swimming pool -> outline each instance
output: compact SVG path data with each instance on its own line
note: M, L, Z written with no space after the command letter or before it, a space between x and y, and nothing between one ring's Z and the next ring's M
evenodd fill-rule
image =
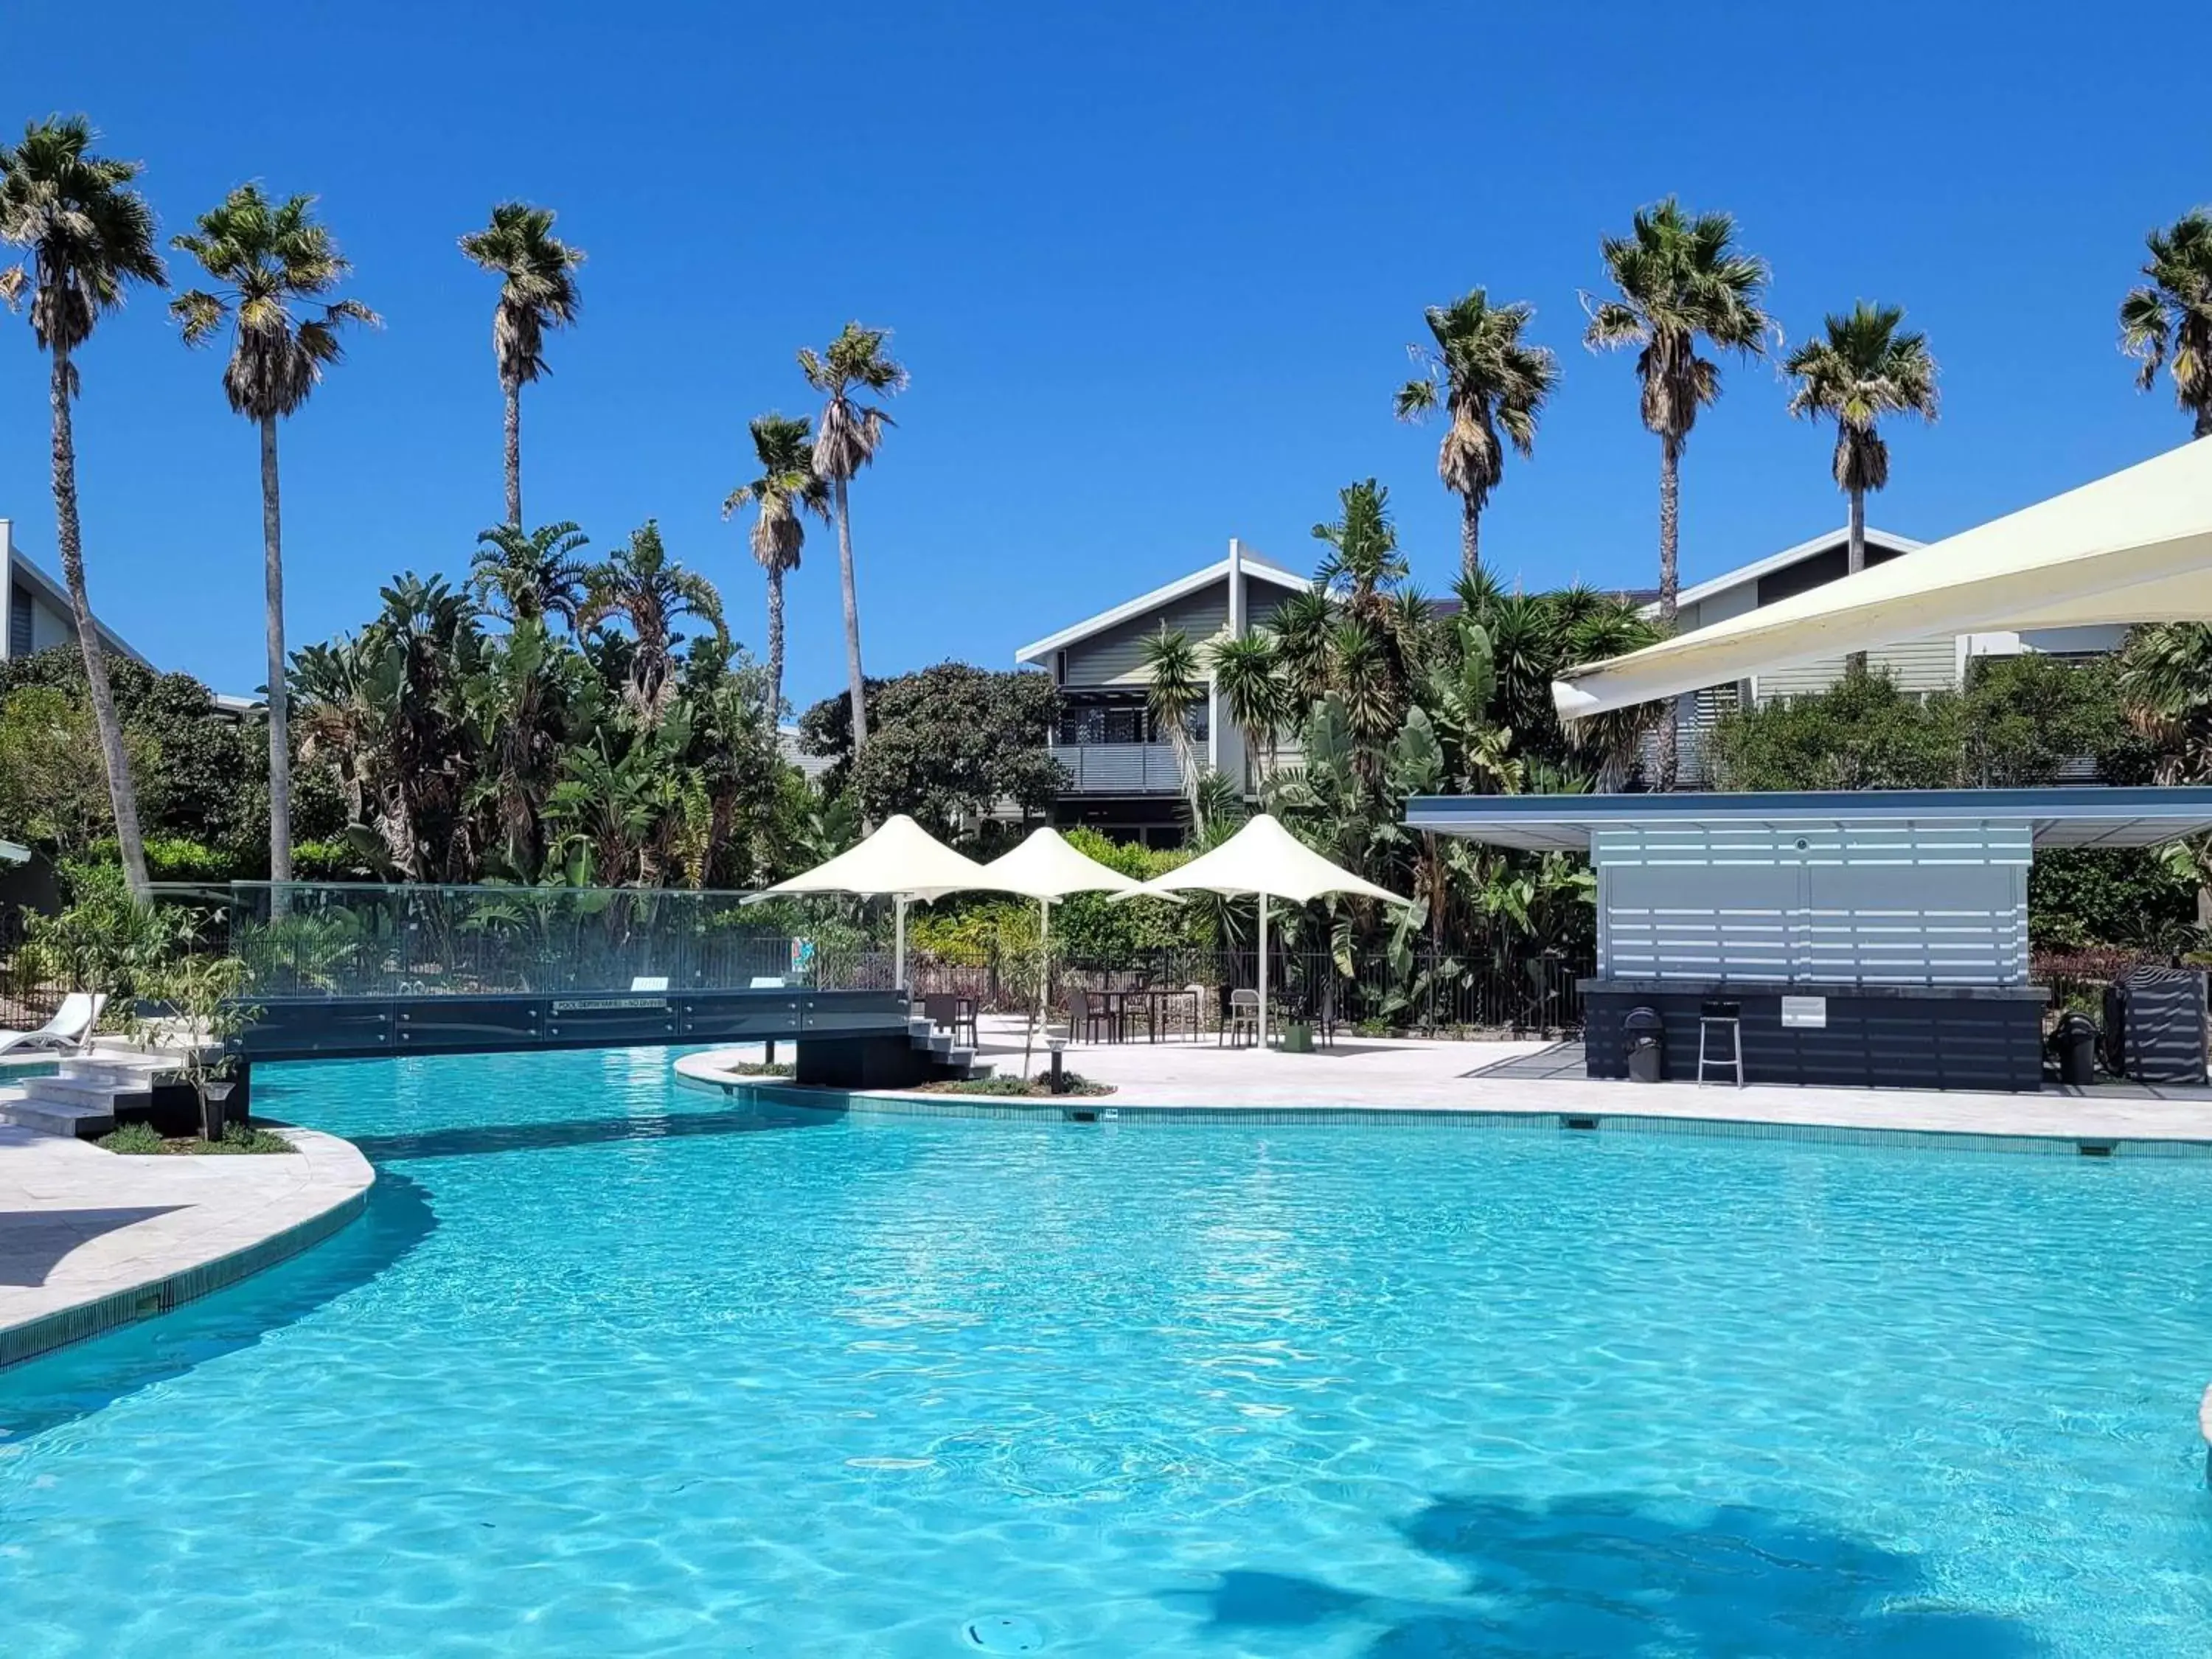
M294 1263L168 1316L0 1375L0 1647L14 1659L64 1655L2177 1655L2212 1651L2212 1516L2194 1407L2212 1369L2212 1163L1879 1151L1752 1141L1420 1127L1097 1127L764 1115L672 1084L667 1054L644 1051L271 1067L255 1079L261 1109L356 1138L381 1171L368 1218Z

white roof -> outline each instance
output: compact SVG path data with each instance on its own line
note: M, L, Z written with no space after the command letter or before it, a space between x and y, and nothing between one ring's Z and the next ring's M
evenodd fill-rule
M1207 891L1232 896L1262 895L1301 902L1332 894L1356 894L1403 905L1410 902L1339 867L1297 840L1273 816L1261 812L1218 847L1145 884L1146 891L1160 896L1187 891Z
M11 575L46 599L48 605L65 618L73 617L73 607L66 588L60 580L31 561L20 549L11 549L9 562ZM94 623L100 637L110 649L150 667L149 660L96 617Z
M1015 654L1017 662L1034 662L1060 648L1160 607L1228 576L1233 562L1225 558L1020 648ZM1293 590L1311 587L1311 578L1274 565L1243 550L1234 561L1246 574Z
M863 896L898 896L930 901L953 892L999 888L982 866L938 842L907 814L895 815L860 843L817 866L752 896L754 901L778 896L841 892Z
M1911 558L1894 560L1614 659L1576 669L1554 684L1554 702L1563 715L1575 717L1681 694L1786 666L1925 635L2172 620L2212 621L2212 443L2199 441L1937 543Z
M1677 605L1687 606L1789 567L1848 541L1849 531L1847 526L1809 539L1678 592ZM1869 526L1865 531L1866 545L1902 553L1920 550L1926 544ZM1656 616L1658 606L1656 601L1642 607L1643 614Z
M1134 895L1145 891L1144 884L1075 849L1051 826L1042 826L1032 832L1021 844L984 867L991 885L997 889L1040 899L1058 899L1073 893L1100 891Z

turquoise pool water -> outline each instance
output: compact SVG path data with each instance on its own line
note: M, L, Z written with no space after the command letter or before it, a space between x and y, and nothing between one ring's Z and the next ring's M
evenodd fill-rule
M273 1070L256 1081L264 1110L360 1138L383 1173L368 1220L287 1267L168 1317L0 1376L0 1650L12 1658L202 1655L1079 1655L2198 1656L2212 1650L2212 1511L2194 1412L2212 1367L2212 1165L1438 1128L1054 1126L774 1118L672 1085L666 1055L639 1053L356 1063Z

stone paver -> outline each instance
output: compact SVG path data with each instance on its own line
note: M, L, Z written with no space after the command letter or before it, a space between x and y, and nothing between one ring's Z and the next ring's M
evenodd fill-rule
M1208 1042L1071 1046L1067 1068L1115 1086L1115 1096L1085 1104L1221 1109L1353 1108L1409 1111L1534 1112L2066 1139L2212 1142L2212 1090L2096 1090L2085 1094L2021 1095L1772 1086L1639 1085L1577 1078L1537 1080L1470 1077L1486 1066L1545 1048L1544 1042L1433 1042L1346 1036L1332 1050L1304 1054L1221 1048ZM1009 1073L1021 1066L1020 1026L988 1018L981 1023L982 1059ZM714 1077L718 1060L759 1058L758 1048L699 1055L680 1064L693 1076ZM1046 1060L1041 1046L1032 1065L1041 1071Z
M300 1149L295 1155L200 1157L116 1155L85 1142L0 1124L0 1364L137 1316L143 1297L163 1308L272 1263L357 1214L374 1175L368 1162L349 1142L309 1130L280 1130Z

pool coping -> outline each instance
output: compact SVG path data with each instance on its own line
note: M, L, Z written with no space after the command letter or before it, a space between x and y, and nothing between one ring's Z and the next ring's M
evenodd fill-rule
M318 1131L286 1127L273 1130L294 1144L298 1158L306 1179L291 1190L272 1195L252 1191L196 1194L207 1201L179 1206L191 1214L154 1255L128 1255L106 1269L69 1266L73 1250L57 1259L44 1286L15 1287L33 1291L65 1281L46 1299L54 1304L0 1325L0 1370L167 1311L278 1265L337 1233L364 1212L376 1172L351 1142ZM113 1158L122 1157L84 1143L39 1135L49 1157ZM127 1228L87 1241L126 1240L134 1229ZM163 1160L138 1157L131 1162L151 1165ZM198 1165L200 1159L175 1158L179 1164ZM74 1149L64 1155L52 1150L58 1145Z
M1338 1103L1205 1106L1155 1103L1116 1095L1026 1100L991 1096L811 1088L730 1073L711 1064L717 1054L681 1056L675 1064L679 1083L733 1095L741 1091L776 1105L827 1115L1028 1121L1111 1127L1180 1123L1405 1127L1425 1124L1454 1128L1597 1135L1612 1133L2100 1158L2212 1158L2212 1135L2142 1135L2092 1131L1985 1131L1932 1125L1853 1123L1768 1116L1549 1107L1519 1109ZM1864 1091L1890 1103L1908 1091Z

